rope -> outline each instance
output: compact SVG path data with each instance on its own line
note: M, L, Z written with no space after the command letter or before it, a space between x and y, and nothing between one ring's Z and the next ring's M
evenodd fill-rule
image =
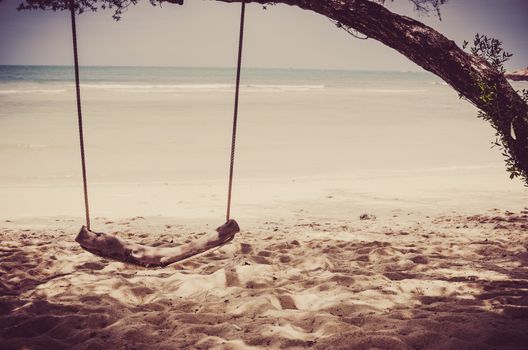
M78 55L74 0L71 0L70 5L73 49L75 74L76 94L78 122L83 183L84 201L85 209L86 227L90 230L90 221L88 195L84 141L84 137L81 102ZM228 193L226 217L226 221L229 221L231 208L234 166L236 145L239 99L240 82L242 58L245 12L245 0L241 0L240 28L237 66L236 81L235 96L233 120L231 146Z
M244 28L245 10L245 0L241 0L240 30L239 37L238 58L237 65L236 82L235 97L232 132L231 153L230 162L229 177L228 196L227 203L226 222L230 220L230 216L232 195L233 173L234 169L235 153L236 144L237 124L238 117L239 95L240 84L241 68L242 59L243 43Z
M79 134L80 146L80 150L82 169L84 200L86 224L87 229L90 230L90 218L89 211L88 192L87 185L86 164L85 160L84 137L82 116L80 88L79 69L78 56L77 39L75 15L75 10L74 1L72 0L70 2L71 21L74 62L75 76L77 109Z

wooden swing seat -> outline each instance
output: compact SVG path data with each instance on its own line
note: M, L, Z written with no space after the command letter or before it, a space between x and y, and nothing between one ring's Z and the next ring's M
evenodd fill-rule
M75 240L80 244L82 248L96 255L146 267L162 267L190 257L226 243L233 239L236 233L240 231L239 226L235 220L230 219L213 233L206 234L192 242L173 247L155 247L132 243L127 242L122 239L112 235L92 231L83 225Z

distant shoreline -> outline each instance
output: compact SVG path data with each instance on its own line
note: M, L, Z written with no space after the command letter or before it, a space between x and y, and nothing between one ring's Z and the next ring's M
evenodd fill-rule
M527 68L514 71L510 73L506 73L505 76L508 79L515 81L528 81L528 66Z

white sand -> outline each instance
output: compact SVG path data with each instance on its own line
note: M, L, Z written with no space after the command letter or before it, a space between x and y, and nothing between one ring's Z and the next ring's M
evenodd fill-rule
M374 191L363 193L334 189L325 193L308 190L315 181L301 182L306 196L298 200L259 202L253 206L239 205L241 232L232 243L202 255L163 269L146 269L100 258L82 250L73 240L81 221L78 217L19 218L0 222L2 245L0 253L0 341L3 349L178 349L182 348L255 349L273 348L422 349L524 349L528 343L528 251L528 213L526 192L522 190L508 192L467 189L432 191L418 195L416 184L412 195L394 197ZM145 244L168 245L184 242L214 228L213 215L204 220L161 217L96 218L93 227ZM363 221L358 217L366 207L370 216ZM260 193L274 186L269 184L257 186Z

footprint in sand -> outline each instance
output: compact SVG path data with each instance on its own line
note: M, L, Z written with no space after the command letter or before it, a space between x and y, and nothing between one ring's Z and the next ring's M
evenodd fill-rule
M253 249L252 245L245 243L241 243L240 246L240 252L243 254L247 254L251 253Z
M282 263L288 263L292 261L291 257L288 255L282 255L279 257L279 261Z
M413 263L418 264L427 264L429 263L429 259L425 256L421 255L417 255L410 258L410 259Z
M349 276L341 274L337 274L330 278L330 281L335 282L339 285L346 286L353 286L355 282L355 279Z
M240 287L241 285L241 283L237 272L235 271L237 270L227 270L225 271L226 283L226 287Z
M130 289L130 292L137 298L142 300L143 299L147 296L152 294L156 292L154 289L149 288L145 286L137 286L139 287L134 287Z
M256 256L252 256L251 260L257 264L263 264L270 265L273 263L270 260L265 257L257 255Z
M289 295L281 295L277 297L283 310L286 309L296 310L297 308L294 299Z
M96 270L96 271L104 269L107 266L99 262L88 262L86 263L85 263L76 267L76 269L83 270Z
M271 257L273 253L270 251L265 250L258 252L257 256L267 257Z
M406 279L414 279L415 277L415 275L403 272L395 271L389 271L382 274L389 279L393 281L400 281Z

